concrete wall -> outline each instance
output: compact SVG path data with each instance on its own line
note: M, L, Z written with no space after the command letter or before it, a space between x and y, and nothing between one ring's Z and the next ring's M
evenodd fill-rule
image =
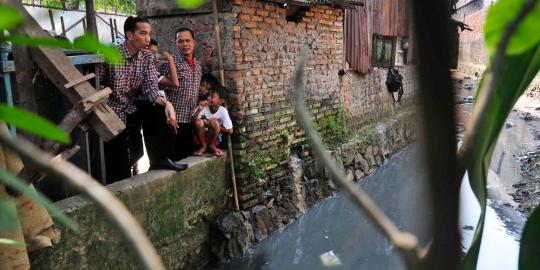
M210 247L210 225L218 215L226 209L226 191L230 185L225 158L190 157L185 161L190 165L189 169L178 173L170 171L153 171L118 182L108 186L136 217L146 231L151 241L158 251L167 269L193 269L209 261ZM105 219L104 215L91 203L81 196L76 196L55 203L80 225L81 231L77 233L67 230L62 230L62 238L60 243L51 248L37 251L31 254L32 269L135 269L133 255L127 252L125 244Z

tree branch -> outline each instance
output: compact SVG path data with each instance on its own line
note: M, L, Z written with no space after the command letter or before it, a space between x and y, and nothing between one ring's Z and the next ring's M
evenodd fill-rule
M159 256L153 247L145 233L135 218L131 215L129 211L112 193L83 171L65 160L61 159L53 163L51 161L52 157L25 140L12 138L6 134L0 132L0 143L11 150L18 153L27 164L33 166L55 178L64 181L89 197L105 214L114 227L116 227L126 241L129 248L134 254L139 265L144 269L154 270L155 269L165 269L162 264Z

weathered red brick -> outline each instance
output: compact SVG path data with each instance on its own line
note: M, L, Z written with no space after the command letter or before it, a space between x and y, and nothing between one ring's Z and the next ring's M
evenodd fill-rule
M243 7L240 12L242 14L247 14L251 15L255 14L255 9L244 7Z
M242 14L238 16L239 20L247 21L251 21L251 16L249 15L244 15Z
M236 64L235 67L236 70L243 70L248 69L249 66L246 64Z

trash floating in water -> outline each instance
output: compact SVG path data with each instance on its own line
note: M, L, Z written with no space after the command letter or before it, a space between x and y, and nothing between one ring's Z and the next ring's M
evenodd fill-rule
M340 260L335 253L334 253L333 250L329 251L320 255L320 257L322 264L326 267L332 267L341 266L342 264Z
M465 225L467 226L463 226L462 229L470 231L474 230L474 227L469 225Z
M468 97L464 97L458 100L457 99L457 104L462 104L473 103L474 101L474 97L472 96L466 96Z
M527 112L524 112L526 113L522 113L518 116L519 118L524 120L527 121L537 120L537 117L533 116L531 113Z
M328 236L326 235L323 237L326 239L328 239Z
M507 121L506 124L506 128L510 128L515 126L515 124L509 121Z

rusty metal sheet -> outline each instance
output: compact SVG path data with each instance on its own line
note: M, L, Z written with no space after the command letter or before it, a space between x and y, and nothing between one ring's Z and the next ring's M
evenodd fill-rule
M345 24L344 22L346 59L349 64L349 68L357 71L363 74L367 73L370 67L370 43L369 45L370 36L368 33L368 9L366 4L366 0L359 0L365 4L351 9L345 10Z
M368 0L368 6L370 10L370 16L372 16L372 34L391 36L408 36L409 32L409 24L407 0Z

